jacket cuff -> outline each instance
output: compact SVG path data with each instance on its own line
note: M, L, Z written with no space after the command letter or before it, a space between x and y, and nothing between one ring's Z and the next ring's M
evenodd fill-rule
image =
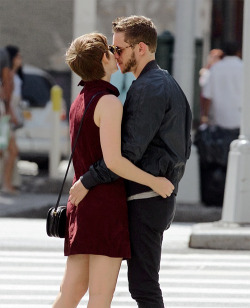
M95 180L92 176L90 172L89 171L87 172L83 175L80 178L80 180L83 186L87 189L88 189L88 190L97 185L96 181Z

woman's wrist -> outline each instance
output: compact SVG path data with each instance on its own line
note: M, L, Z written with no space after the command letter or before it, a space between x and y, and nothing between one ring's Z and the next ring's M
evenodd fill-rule
M151 188L153 191L155 189L156 181L155 182L156 178L156 177L150 174L149 175L149 180L147 184L145 185Z

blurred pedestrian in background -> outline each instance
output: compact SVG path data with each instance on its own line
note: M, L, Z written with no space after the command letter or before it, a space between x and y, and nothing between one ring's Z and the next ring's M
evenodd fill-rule
M1 48L0 51L0 160L1 164L0 168L1 170L1 174L0 183L2 183L3 167L2 168L4 155L9 145L9 136L10 124L9 120L10 116L10 101L12 93L13 87L13 80L10 67L10 63L7 51L5 48Z
M199 84L201 88L201 121L202 123L207 121L208 119L203 115L206 101L203 95L203 91L204 87L208 81L210 74L210 70L213 64L217 63L218 61L222 59L224 54L222 50L223 49L212 49L209 53L208 57L207 58L207 62L205 66L200 70Z
M198 147L201 167L201 187L202 201L208 205L223 205L223 200L227 166L228 155L231 142L238 138L240 125L243 85L243 63L241 59L241 46L236 42L226 42L222 49L224 53L223 59L212 65L209 71L209 75L206 81L202 85L202 89L203 103L201 117L201 126L196 134L195 143Z
M211 117L209 123L230 129L240 128L240 118L242 98L243 70L243 64L240 57L241 53L241 46L236 42L228 42L223 45L224 58L220 61L212 66L210 70L210 75L203 89L203 95L205 99L204 109L202 116L208 117L210 113Z
M9 106L13 88L13 80L11 74L9 57L7 52L5 48L0 48L0 99L3 105L6 113L7 115L9 112Z
M5 156L4 163L4 172L3 177L2 192L10 194L17 194L16 188L12 185L14 166L15 168L15 163L18 156L18 150L16 142L15 133L15 129L22 127L23 123L22 112L20 104L21 104L22 82L23 77L22 70L22 60L20 52L18 47L9 45L5 48L8 54L10 62L11 76L12 81L13 79L13 89L9 105L10 123L10 130L9 145Z
M11 68L11 72L13 80L13 90L10 104L11 108L11 110L13 113L13 120L14 120L11 126L12 126L13 130L15 130L23 126L24 122L24 120L21 107L22 95L23 74L22 67L22 57L19 48L15 46L7 45L6 49L9 55Z

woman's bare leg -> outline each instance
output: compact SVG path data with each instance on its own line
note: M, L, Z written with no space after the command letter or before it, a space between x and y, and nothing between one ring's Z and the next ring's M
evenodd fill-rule
M52 307L55 308L76 308L81 299L88 290L89 274L89 255L78 254L76 255L72 255L68 257L65 272L60 291Z
M120 269L122 258L111 258L106 256L96 255L89 255L89 299L88 308L109 308L111 304L117 281L118 275Z
M14 166L18 153L18 149L16 143L15 136L13 135L10 137L9 144L7 151L7 157L4 166L3 186L3 189L7 191L5 192L14 192L15 190L12 184L12 179Z

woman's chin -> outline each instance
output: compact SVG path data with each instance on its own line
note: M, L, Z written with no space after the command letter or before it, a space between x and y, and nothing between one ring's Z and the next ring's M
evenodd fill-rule
M118 66L115 66L117 67L113 70L113 74L119 70Z

